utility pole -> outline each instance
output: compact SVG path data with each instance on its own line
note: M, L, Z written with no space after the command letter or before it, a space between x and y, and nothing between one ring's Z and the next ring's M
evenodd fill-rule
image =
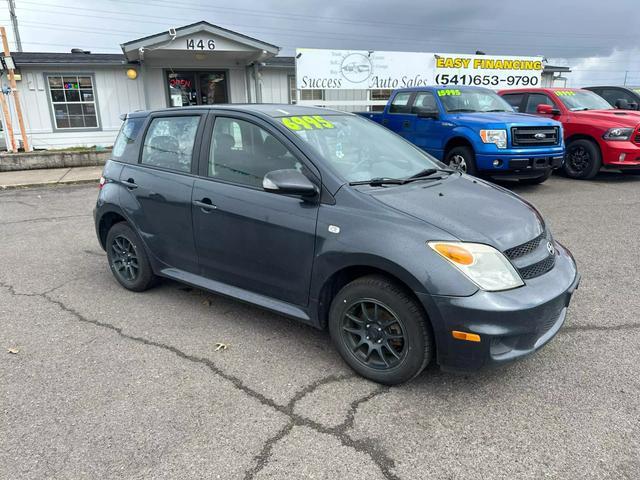
M8 68L8 74L11 90L13 94L18 122L20 129L24 149L25 153L31 151L30 145L28 140L23 118L22 110L19 93L17 87L13 68ZM0 34L2 37L2 41L5 58L10 58L10 51L5 27L3 25L0 29Z
M23 52L22 47L21 40L19 32L18 23L17 17L15 11L15 0L8 0L10 17L11 19L14 36L16 45L16 50L19 52Z

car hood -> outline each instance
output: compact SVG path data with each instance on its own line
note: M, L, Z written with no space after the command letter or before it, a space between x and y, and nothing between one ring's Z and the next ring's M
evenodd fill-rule
M453 114L451 119L458 122L468 124L477 124L485 128L488 126L500 126L504 127L507 124L511 126L555 126L560 125L555 121L547 118L539 117L534 115L511 112L489 112L485 113L465 113Z
M530 204L506 189L469 176L455 173L441 181L433 180L418 181L408 184L386 188L376 188L368 191L376 200L388 206L439 228L464 241L488 244L503 251L526 242L538 236L544 229L544 221L538 211ZM438 239L425 238L425 241Z
M605 122L614 126L621 126L634 127L640 123L640 112L615 109L609 110L599 110L577 111L571 112L571 115L580 120L590 123L601 122Z

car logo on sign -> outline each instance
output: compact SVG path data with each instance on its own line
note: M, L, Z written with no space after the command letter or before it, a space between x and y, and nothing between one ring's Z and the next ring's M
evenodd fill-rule
M535 139L542 139L546 138L546 134L544 133L536 133L534 136Z
M548 241L546 247L550 255L554 255L555 253L555 249L552 243Z

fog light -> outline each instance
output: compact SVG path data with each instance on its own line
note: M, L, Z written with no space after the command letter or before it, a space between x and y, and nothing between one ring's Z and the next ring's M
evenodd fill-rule
M622 162L624 161L626 157L626 153L621 153L619 156L619 161Z
M481 340L480 336L477 334L459 331L452 331L452 336L458 340L462 340L474 342L480 342Z
M497 159L493 161L493 166L497 168L501 166L503 162L500 160Z

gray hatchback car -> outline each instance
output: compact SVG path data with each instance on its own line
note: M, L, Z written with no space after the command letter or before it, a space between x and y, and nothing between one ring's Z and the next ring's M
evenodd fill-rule
M392 132L364 118L343 112L289 105L230 105L137 112L127 115L101 179L95 215L96 231L116 280L127 289L142 292L162 276L267 308L321 329L327 328L340 355L357 373L383 384L397 384L414 378L433 360L445 370L467 371L520 358L539 349L555 335L564 322L570 299L580 280L569 250L554 240L539 212L520 197L496 185L451 170Z

